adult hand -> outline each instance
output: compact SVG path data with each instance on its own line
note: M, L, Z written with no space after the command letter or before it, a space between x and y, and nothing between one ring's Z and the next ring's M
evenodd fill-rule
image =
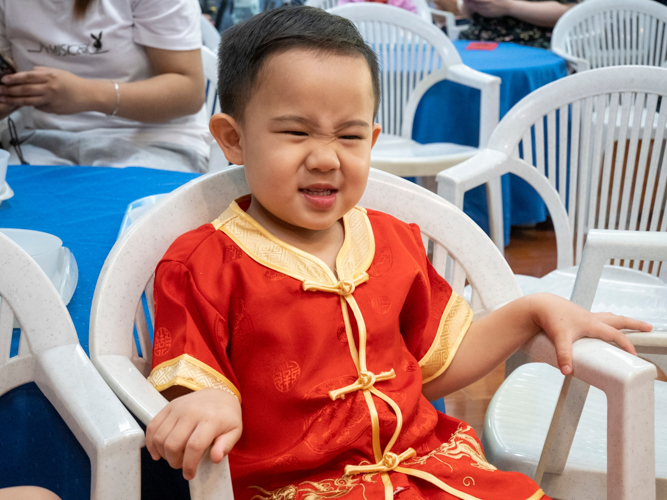
M0 120L4 119L16 110L20 108L20 106L18 105L5 104L0 102ZM2 87L1 84L0 87Z
M0 104L13 107L32 106L41 111L58 114L72 114L92 110L91 102L94 98L94 89L91 84L93 81L82 78L64 70L42 67L36 67L31 71L26 71L4 76L0 88Z
M653 328L650 324L634 319L609 313L592 313L563 298L548 294L536 294L532 297L535 324L543 329L554 345L560 370L565 375L572 374L572 345L576 340L586 337L596 338L617 344L620 348L636 356L636 350L630 341L621 330L637 330L647 332Z
M464 0L464 4L469 12L476 13L484 17L493 18L510 15L510 9L515 0Z
M182 468L184 479L189 480L194 478L201 458L206 449L212 445L210 457L214 463L219 463L231 450L240 438L242 429L241 407L235 396L220 389L211 388L193 392L175 399L168 404L149 424L146 431L146 446L153 459L165 458L172 468Z

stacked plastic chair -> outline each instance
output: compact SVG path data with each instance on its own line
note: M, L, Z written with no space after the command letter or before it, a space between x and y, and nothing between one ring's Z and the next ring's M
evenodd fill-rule
M0 233L0 352L4 353L0 361L0 395L29 382L34 382L59 413L91 460L91 499L96 500L110 500L138 498L140 494L140 449L144 441L143 432L129 413L122 405L100 376L79 344L73 323L57 291L47 276L33 259L9 238ZM16 356L10 357L10 348L15 321L20 329L19 349Z

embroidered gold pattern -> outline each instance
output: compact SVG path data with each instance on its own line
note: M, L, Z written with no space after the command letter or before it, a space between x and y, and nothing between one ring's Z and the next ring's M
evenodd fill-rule
M419 361L422 373L423 383L431 381L444 372L451 362L456 352L472 321L473 312L464 299L452 291L452 295L443 314L433 343L426 355Z
M340 479L328 479L320 482L304 481L297 486L293 485L289 485L272 491L268 491L258 486L250 486L250 488L258 490L260 494L254 495L250 500L294 500L298 493L302 495L303 500L323 500L343 497L352 491L356 486L360 486L364 489L363 494L365 499L365 486L362 482L374 483L370 474L360 476L343 475Z
M234 202L212 224L218 229L224 232L252 258L265 266L299 280L328 285L336 285L338 281L328 267L319 259L311 255L283 242L269 233ZM352 278L366 271L372 261L374 253L374 243L371 226L363 209L356 207L343 217L345 228L345 239L339 255L340 259L337 263L338 275Z
M467 434L472 428L461 423L458 427L456 432L452 435L448 442L444 443L439 447L427 454L407 461L404 465L411 465L416 464L423 465L429 458L441 456L452 459L460 459L464 457L469 457L472 461L471 465L476 468L488 471L493 471L498 470L494 466L487 462L481 446L475 438Z
M470 477L472 476L467 476L463 479L462 483L463 481L464 486L474 486L475 484L474 478Z
M148 380L158 391L162 391L174 385L180 385L196 391L197 390L208 388L216 388L221 389L234 395L241 401L241 397L239 392L233 384L225 377L212 368L186 353L173 359L162 363L154 368L148 378Z

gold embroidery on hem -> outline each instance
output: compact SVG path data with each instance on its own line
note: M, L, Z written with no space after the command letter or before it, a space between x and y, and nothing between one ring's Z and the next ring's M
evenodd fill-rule
M431 474L421 470L411 469L403 467L398 467L396 471L422 479L436 486L453 496L462 500L482 500L469 494L456 489L450 486Z
M473 313L464 298L453 292L442 316L433 343L425 355L419 362L423 379L422 383L426 383L436 378L444 372L450 364L472 321Z
M241 403L241 397L240 393L233 383L221 374L209 366L190 355L186 354L181 355L158 365L150 372L148 380L158 391L162 391L174 385L180 385L196 391L207 388L216 388L224 390L234 395Z
M468 487L472 485L473 487L475 484L475 479L470 476L466 476L462 481L464 485Z
M372 474L364 474L366 475L356 477L345 475L337 479L327 479L319 482L309 481L303 481L298 486L294 485L290 485L270 491L265 490L259 486L250 486L249 488L258 490L260 492L252 497L251 500L294 500L299 493L303 494L303 500L324 500L332 498L339 498L345 496L358 486L362 486L362 495L366 499L364 482L373 483Z
M466 433L472 429L468 424L465 428L461 422L456 431L447 442L425 455L408 460L402 465L423 465L431 457L438 459L438 455L449 458L458 460L464 457L469 457L472 461L471 465L476 468L488 471L494 471L498 469L486 461L482 448L475 438Z

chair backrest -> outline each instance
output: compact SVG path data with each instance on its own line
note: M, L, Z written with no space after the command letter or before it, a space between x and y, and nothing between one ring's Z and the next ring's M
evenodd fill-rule
M152 418L150 406L160 407L157 400L147 401L155 391L144 378L151 370L151 337L153 301L152 285L154 268L174 239L185 232L212 221L222 213L231 201L249 192L242 167L235 167L227 170L199 177L165 197L130 227L115 244L106 261L98 279L91 312L90 333L90 355L98 370L127 407L142 420L148 421ZM461 295L467 278L473 288L473 309L483 314L521 295L520 290L507 263L488 237L464 214L440 197L412 183L383 172L372 171L366 191L359 205L391 213L401 219L419 224L426 242L432 241L433 261L437 270L446 277L457 293ZM132 370L141 372L133 375L130 382L127 373Z
M75 329L68 312L57 291L45 273L33 259L20 247L0 232L0 395L16 387L35 380L35 357L52 348L60 346L78 344L78 340ZM15 343L17 334L19 338L19 347L15 356L10 356L13 335ZM15 319L19 326L15 329ZM40 334L45 332L49 335Z
M221 37L220 33L217 30L213 24L202 14L200 22L201 27L202 39L203 46L208 48L215 53L217 52Z
M366 41L377 54L380 65L381 91L382 99L376 120L382 125L383 133L411 138L414 115L420 100L424 94L431 86L447 77L447 68L451 65L461 63L461 59L455 47L445 34L431 23L416 16L407 15L400 9L382 4L372 3L350 4L335 8L331 12L353 21Z
M212 50L205 46L201 46L201 50L202 62L206 88L206 94L205 101L208 119L214 114L220 112L220 105L217 92L218 70L217 54Z
M432 16L429 5L426 0L412 0L415 6L417 15L426 21L430 23L432 22ZM338 0L307 0L305 5L320 8L326 10L333 9L339 5ZM349 5L356 5L355 2Z
M667 181L667 164L664 149L667 138L667 69L634 66L604 68L580 73L554 82L531 93L514 106L501 121L489 140L488 147L502 152L511 157L510 170L526 179L542 196L554 221L559 255L559 267L570 266L580 261L587 231L594 228L645 231L667 231L665 212ZM659 275L659 263L624 260L622 265Z
M306 0L305 5L313 7L320 8L324 10L328 10L338 6L338 0Z
M654 0L587 0L566 12L558 21L553 31L551 47L554 52L566 58L569 56L583 60L582 69L621 65L636 65L665 66L667 62L667 8Z

